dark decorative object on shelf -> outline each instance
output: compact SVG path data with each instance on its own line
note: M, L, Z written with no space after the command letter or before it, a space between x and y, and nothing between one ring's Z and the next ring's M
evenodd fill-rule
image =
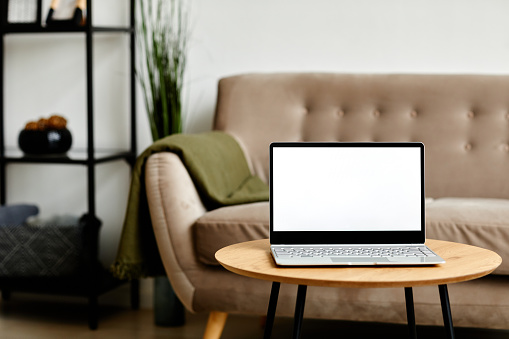
M22 130L19 135L18 142L20 149L27 154L39 155L52 154L59 154L67 152L70 148L72 144L72 135L68 129L64 128L65 129L59 129L43 131L35 130Z
M25 153L34 155L57 154L66 153L70 149L72 142L72 136L69 130L66 128L67 124L67 120L63 117L59 115L53 115L47 119L45 118L41 118L37 121L31 121L27 123L24 129L19 133L18 143L21 149Z
M1 0L2 4L3 10L2 24L7 25L41 26L41 14L42 0Z

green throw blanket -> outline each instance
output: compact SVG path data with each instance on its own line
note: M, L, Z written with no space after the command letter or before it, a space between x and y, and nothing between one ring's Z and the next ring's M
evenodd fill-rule
M133 279L164 274L164 271L157 247L151 223L145 189L144 179L145 173L144 169L147 158L151 155L158 152L172 152L179 155L187 169L196 187L205 206L209 210L223 206L268 200L269 196L268 186L259 178L251 174L244 155L236 140L227 134L215 131L201 134L177 134L158 140L143 152L137 159L133 170L127 208L125 219L116 261L111 268L114 275L121 279Z

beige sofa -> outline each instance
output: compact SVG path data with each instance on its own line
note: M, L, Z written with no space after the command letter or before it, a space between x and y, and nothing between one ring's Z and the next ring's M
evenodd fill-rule
M269 175L269 144L273 141L422 141L426 147L427 237L471 244L494 250L503 258L503 263L492 275L478 280L449 286L454 326L509 329L509 179L505 177L509 172L509 77L473 75L381 75L310 74L251 74L230 77L220 80L214 129L227 132L237 139L244 151L253 172L267 182ZM219 334L225 313L264 314L267 310L271 283L238 276L220 267L214 257L215 251L231 243L269 237L269 207L267 202L225 207L210 211L205 209L183 163L173 153L158 153L150 157L146 166L146 186L151 216L159 249L168 276L178 296L188 310L195 312L211 312L211 320L208 330L219 324ZM305 317L400 323L406 323L404 289L350 289L309 287L306 303ZM414 288L417 324L442 325L442 319L438 289L430 287ZM277 311L279 315L293 316L297 287L282 284Z

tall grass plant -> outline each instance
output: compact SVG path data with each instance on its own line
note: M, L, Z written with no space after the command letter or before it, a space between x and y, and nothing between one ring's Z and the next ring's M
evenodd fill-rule
M184 0L138 0L138 9L137 36L139 55L137 70L137 75L143 92L146 109L149 119L152 137L154 141L169 135L182 132L182 94L186 64L189 32L188 28L188 9Z

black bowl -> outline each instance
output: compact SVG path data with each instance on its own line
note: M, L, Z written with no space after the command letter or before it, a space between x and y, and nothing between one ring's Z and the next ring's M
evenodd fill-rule
M65 129L56 129L44 131L30 130L22 130L19 135L18 142L20 148L24 153L36 155L53 154L58 154L67 152L70 148L72 144L72 135L68 129L64 128Z

